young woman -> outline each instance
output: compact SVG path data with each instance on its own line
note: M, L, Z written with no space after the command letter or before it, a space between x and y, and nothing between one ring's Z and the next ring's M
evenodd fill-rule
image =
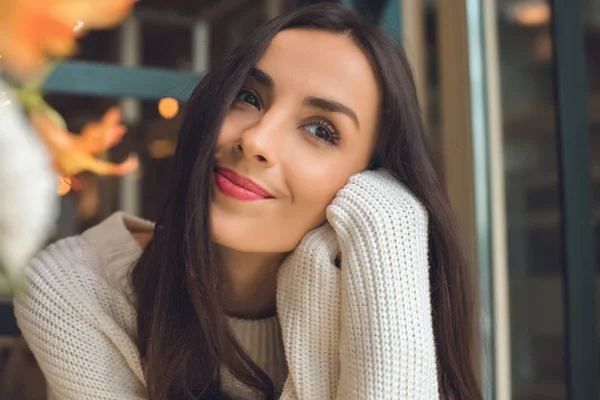
M474 318L469 272L446 197L431 162L411 73L404 54L385 35L342 6L329 4L299 9L268 22L201 81L191 98L178 145L170 197L156 225L120 212L79 236L60 241L43 251L29 267L29 291L14 301L19 324L46 377L55 399L193 399L202 398L363 399L480 399L473 366Z

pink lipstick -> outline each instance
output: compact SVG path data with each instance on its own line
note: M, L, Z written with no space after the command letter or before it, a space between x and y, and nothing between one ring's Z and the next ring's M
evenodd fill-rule
M226 195L233 198L244 201L248 201L263 200L275 197L248 178L239 175L233 171L225 168L217 168L214 173L215 183L218 189Z

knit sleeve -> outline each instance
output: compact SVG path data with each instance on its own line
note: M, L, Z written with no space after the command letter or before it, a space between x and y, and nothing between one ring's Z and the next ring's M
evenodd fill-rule
M341 250L341 300L340 377L337 399L439 399L430 295L428 254L428 216L423 206L409 191L390 175L382 171L369 171L354 176L339 193L327 212L328 219L337 234Z
M98 259L80 236L63 240L42 251L30 264L27 271L27 290L15 298L15 312L19 326L47 380L48 387L56 400L141 400L146 398L144 381L138 352L133 339L135 315L131 305L122 291L115 290L98 272Z
M335 233L329 224L324 225L312 231L305 236L295 250L284 262L279 269L277 289L277 311L281 326L288 370L288 374L280 400L317 399L329 400L335 398L339 377L340 286L340 272L334 263L339 250Z

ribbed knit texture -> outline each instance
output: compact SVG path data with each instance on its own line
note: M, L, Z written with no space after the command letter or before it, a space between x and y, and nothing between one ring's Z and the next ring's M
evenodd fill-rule
M335 234L329 225L325 223L323 227L311 232L304 237L294 253L286 259L278 274L277 297L277 308L284 339L284 344L289 370L289 375L284 387L282 399L335 399L340 368L339 353L340 321L340 270L333 264L339 248Z
M235 334L250 356L273 380L283 399L438 399L438 388L428 272L428 223L426 210L411 193L387 173L367 171L352 177L327 210L328 223L308 233L279 269L277 291L277 317L256 321L229 319ZM152 229L150 223L118 212L103 223L81 235L58 242L41 253L28 268L29 291L15 299L15 310L19 324L57 399L145 399L145 383L135 342L136 318L128 276L131 267L142 251L125 226L134 230ZM234 398L252 399L255 395L222 369L222 389ZM341 270L333 261L341 254Z
M327 216L338 236L342 255L342 313L340 353L341 370L338 395L339 399L438 399L437 372L430 297L428 250L428 217L425 208L412 194L387 173L369 171L351 179L329 208Z
M123 400L146 399L144 377L139 354L135 342L137 334L135 309L133 305L133 292L129 280L129 272L141 253L141 249L127 228L137 231L147 231L153 228L153 223L119 212L79 236L64 239L48 247L31 262L27 271L28 291L15 299L15 313L22 332L44 373L54 400ZM230 319L231 326L238 340L252 358L272 379L277 389L281 390L287 373L280 327L276 316L267 319L257 320ZM222 390L234 399L249 399L257 396L223 370Z
M428 215L422 204L401 184L385 171L367 171L352 177L327 209L328 223L305 236L296 250L281 266L278 282L278 310L290 372L285 384L282 399L439 399L430 296L428 250ZM338 245L341 253L341 271L333 267Z

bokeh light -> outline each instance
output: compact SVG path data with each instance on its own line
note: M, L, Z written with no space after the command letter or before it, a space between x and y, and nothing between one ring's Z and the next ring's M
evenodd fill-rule
M176 99L172 98L162 98L158 104L158 109L161 116L166 119L171 119L175 117L178 113L179 109L179 103Z

